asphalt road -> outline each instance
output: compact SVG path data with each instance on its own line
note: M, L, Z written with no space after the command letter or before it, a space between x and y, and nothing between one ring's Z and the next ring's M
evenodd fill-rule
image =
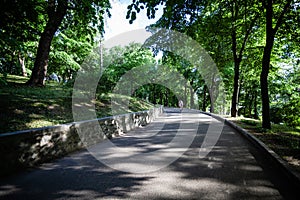
M105 141L86 150L79 151L68 156L43 165L36 169L32 169L0 180L0 199L111 199L253 199L297 199L293 188L288 181L259 150L231 128L206 115L190 110L168 109L166 113L148 126L139 128L112 140L113 145L109 141ZM219 128L222 132L218 133Z

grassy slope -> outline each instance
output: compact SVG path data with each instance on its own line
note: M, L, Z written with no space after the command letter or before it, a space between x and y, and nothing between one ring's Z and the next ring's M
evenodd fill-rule
M8 85L0 85L0 133L1 133L40 127L61 124L73 121L72 108L72 88L53 82L47 82L46 87L29 87L24 85L27 79L24 77L9 75L7 79ZM99 95L99 96L94 103L96 108L97 117L102 117L111 115L110 103L111 95ZM134 112L142 110L146 110L153 106L153 105L143 101L132 98L129 98L130 102L129 109L124 109L124 113L130 112Z
M249 132L262 141L271 149L275 152L291 165L294 169L300 173L300 131L299 127L295 128L291 127L288 127L284 125L272 124L272 130L265 131L261 129L261 121L248 118L244 118L240 117L241 118L229 118L227 119L237 124Z

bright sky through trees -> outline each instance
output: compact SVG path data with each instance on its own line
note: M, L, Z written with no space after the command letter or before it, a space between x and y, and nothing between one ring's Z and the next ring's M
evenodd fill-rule
M147 18L146 14L146 10L141 10L141 11L138 15L137 19L131 24L129 24L129 20L127 18L126 20L127 7L131 2L131 0L110 0L110 1L112 8L110 11L112 16L111 17L111 18L106 17L105 22L105 30L104 39L108 39L122 33L138 29L144 28L149 25L155 23L161 16L163 12L163 7L161 6L157 8L159 8L157 12L156 13L156 18L151 20Z

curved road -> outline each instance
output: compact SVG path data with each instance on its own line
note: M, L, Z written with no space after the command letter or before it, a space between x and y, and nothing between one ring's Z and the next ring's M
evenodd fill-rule
M38 168L26 171L4 179L0 180L0 199L143 199L284 199L296 199L294 189L289 184L287 179L250 143L228 126L223 124L208 116L192 110L166 109L165 113L149 125L135 130L112 140L115 147L109 141L105 141L86 150L79 151L61 159L45 164ZM213 149L203 147L203 142L213 145ZM218 133L218 129L223 131ZM206 137L209 133L211 137Z

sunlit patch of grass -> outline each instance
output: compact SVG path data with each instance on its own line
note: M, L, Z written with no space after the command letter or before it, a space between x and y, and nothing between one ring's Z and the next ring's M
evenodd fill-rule
M44 103L40 102L37 102L33 103L33 106L36 107L46 107L48 106Z
M152 107L154 106L154 105L150 103L143 100L139 100L135 98L132 98L130 101L129 108L134 111L147 110Z
M6 81L9 83L12 83L23 84L27 82L29 78L27 77L20 76L14 75L9 75L6 77ZM0 76L0 77L4 77L1 73Z
M42 127L55 125L56 124L50 121L48 121L44 119L35 119L37 120L33 120L28 123L26 123L26 126L29 128L37 128Z

